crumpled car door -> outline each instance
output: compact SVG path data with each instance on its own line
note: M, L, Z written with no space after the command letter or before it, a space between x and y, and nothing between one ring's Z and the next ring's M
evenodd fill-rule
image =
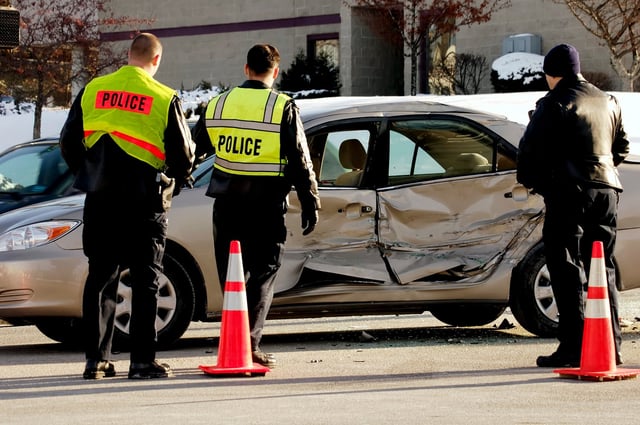
M301 233L300 207L294 190L290 194L287 222L288 233L282 265L275 282L275 292L280 293L296 286L304 270L340 275L347 279L357 279L389 282L391 278L380 253L376 230L377 196L374 190L360 187L360 179L367 156L366 149L375 132L370 124L361 124L355 128L326 129L322 133L310 137L311 155L318 181L322 207L319 213L319 221L314 231L305 237ZM316 291L322 291L321 285L317 285Z
M516 182L516 169L515 150L508 150L506 141L475 123L450 117L430 118L391 122L389 128L389 175L388 186L379 190L379 234L381 249L398 282L404 284L418 281L452 284L458 282L476 282L485 279L502 260L506 251L521 238L526 238L534 226L526 226L530 222L536 223L544 206L539 196L526 196L521 200L513 196L514 189L525 189Z
M386 190L379 192L380 218L379 235L385 256L400 283L404 284L416 281L451 282L466 281L478 281L485 277L500 263L507 248L521 233L524 238L528 230L525 224L538 217L542 205L537 205L534 196L527 202L521 202L505 196L516 187L515 173L501 175L427 183L422 185Z

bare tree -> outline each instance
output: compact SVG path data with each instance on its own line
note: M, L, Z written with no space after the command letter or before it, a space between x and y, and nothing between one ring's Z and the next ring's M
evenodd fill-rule
M591 33L601 40L608 47L610 54L610 62L617 75L627 82L630 91L634 91L634 82L640 75L640 1L636 0L553 0L557 3L565 4L582 25Z
M73 81L90 79L108 68L121 65L127 59L124 49L117 49L113 43L100 42L100 31L111 26L129 29L152 21L131 18L124 16L115 17L109 6L109 0L13 0L12 5L21 12L21 34L19 48L0 52L0 79L7 81L9 86L15 89L20 98L33 101L35 105L33 132L33 138L40 138L42 109L50 98L63 99L68 103L69 86ZM75 60L81 61L82 66L72 66Z
M417 68L419 56L442 36L454 33L461 27L489 21L493 13L510 5L510 0L351 0L347 6L365 8L372 14L376 15L379 19L374 20L375 30L384 35L398 36L402 39L405 50L405 57L409 57L411 61L411 94L415 95L417 91Z
M461 54L457 54L454 52L450 52L445 55L435 64L433 76L434 85L441 90L441 94L448 94L447 91L451 91L450 87L453 87L455 93L464 94L478 94L482 81L488 76L488 65L486 56L465 53Z

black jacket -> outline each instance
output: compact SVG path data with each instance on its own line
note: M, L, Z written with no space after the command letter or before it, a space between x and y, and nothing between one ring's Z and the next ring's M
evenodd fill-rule
M284 200L290 191L293 184L295 188L303 210L308 211L320 209L320 202L316 180L309 155L307 142L298 109L293 100L289 100L285 106L281 123L280 137L281 151L288 161L284 171L284 177L257 177L233 175L220 171L214 168L207 195L212 197L233 196L239 196L252 198L258 201L262 199L271 201L276 200ZM200 117L194 129L194 139L197 147L196 152L197 158L214 153L214 149L207 132L204 112ZM258 80L247 80L239 87L246 88L264 89L268 87Z
M70 169L75 175L74 187L85 192L106 192L135 199L140 198L145 199L158 193L158 184L156 180L157 170L148 164L127 154L106 134L93 146L87 150L82 143L84 138L83 115L81 104L84 88L75 99L61 133L60 140L61 152ZM168 123L164 133L166 164L165 174L176 179L176 188L181 187L189 178L195 158L195 145L192 140L189 128L184 116L180 100L175 96L169 109Z
M519 145L517 176L518 181L525 186L543 195L552 188L561 186L566 183L589 186L610 187L621 191L622 187L616 168L629 153L629 141L622 125L621 110L616 98L600 90L579 76L564 78L538 102Z

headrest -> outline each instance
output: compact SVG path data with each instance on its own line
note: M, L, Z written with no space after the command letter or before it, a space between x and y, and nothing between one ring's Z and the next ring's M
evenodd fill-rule
M347 139L340 144L339 151L339 159L343 168L350 169L363 169L366 161L366 153L360 141L356 139Z

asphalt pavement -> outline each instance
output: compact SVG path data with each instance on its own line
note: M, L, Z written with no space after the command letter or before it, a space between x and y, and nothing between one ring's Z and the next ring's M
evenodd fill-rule
M216 323L195 323L173 349L158 353L158 359L170 363L175 372L175 378L134 382L127 379L128 353L115 354L117 377L97 381L82 380L83 354L49 340L32 327L0 326L0 423L9 425L42 424L216 424L456 424L637 424L640 401L640 381L635 377L623 380L596 382L562 378L552 370L535 367L535 357L554 351L556 340L534 337L522 329L508 312L495 322L484 327L460 328L445 326L429 315L350 317L303 320L268 321L263 347L275 354L279 365L262 376L226 377L206 375L199 365L216 365L220 326ZM640 323L634 317L640 314L639 292L623 296L623 313L629 324L624 329L624 364L619 369L637 370L640 365Z

